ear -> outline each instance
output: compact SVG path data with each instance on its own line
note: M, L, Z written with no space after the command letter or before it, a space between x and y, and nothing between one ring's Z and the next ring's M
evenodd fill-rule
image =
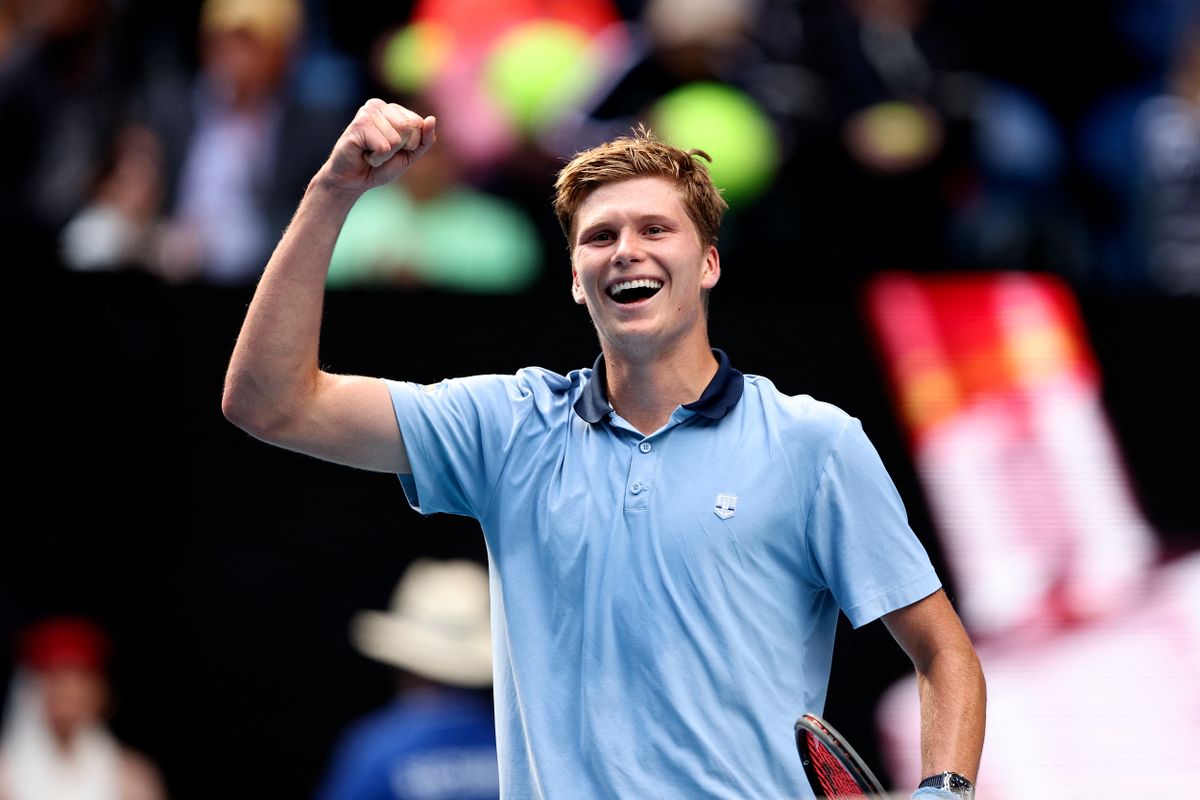
M576 270L572 266L572 274L571 293L576 303L582 305L586 304L586 298Z
M719 254L715 245L709 245L703 263L701 277L701 287L705 289L711 289L716 285L720 277L720 267Z

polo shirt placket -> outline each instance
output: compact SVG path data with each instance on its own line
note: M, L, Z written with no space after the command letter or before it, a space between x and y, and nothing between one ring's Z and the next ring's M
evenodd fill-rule
M624 491L624 511L648 511L655 492L656 477L662 465L661 449L672 430L698 413L717 420L740 400L743 388L743 374L732 367L726 354L715 347L712 351L718 363L718 370L700 398L694 402L677 408L666 425L647 437L614 411L606 396L606 370L603 356L598 357L593 367L593 375L575 404L575 412L591 425L608 424L615 430L611 432L623 438L628 434L637 438L630 443L630 455Z
M657 449L648 438L631 444L631 452L624 506L626 511L641 511L649 508L659 462Z

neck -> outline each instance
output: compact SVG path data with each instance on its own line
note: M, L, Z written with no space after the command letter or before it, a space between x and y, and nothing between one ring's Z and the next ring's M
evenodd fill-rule
M663 426L677 407L699 399L717 371L718 366L706 336L692 339L678 347L644 356L621 351L602 342L606 371L606 387L609 401L617 413L643 434L649 435Z
M66 757L73 756L78 740L79 729L71 727L52 725L50 729L54 743L59 753Z

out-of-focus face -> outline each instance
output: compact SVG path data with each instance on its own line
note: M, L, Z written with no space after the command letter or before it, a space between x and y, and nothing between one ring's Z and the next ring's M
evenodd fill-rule
M205 69L221 91L226 93L238 104L257 101L273 93L281 84L286 74L290 53L282 43L264 39L247 29L212 30L203 37L203 49Z
M104 713L108 698L107 684L103 676L93 670L84 667L63 665L39 671L36 675L41 692L47 722L56 735L66 739L83 728L100 720Z

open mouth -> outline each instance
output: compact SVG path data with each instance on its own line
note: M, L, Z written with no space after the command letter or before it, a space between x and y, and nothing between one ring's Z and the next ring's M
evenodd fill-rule
M651 297L659 291L663 285L661 281L653 279L637 279L617 283L610 287L607 292L613 300L621 304L629 304Z

